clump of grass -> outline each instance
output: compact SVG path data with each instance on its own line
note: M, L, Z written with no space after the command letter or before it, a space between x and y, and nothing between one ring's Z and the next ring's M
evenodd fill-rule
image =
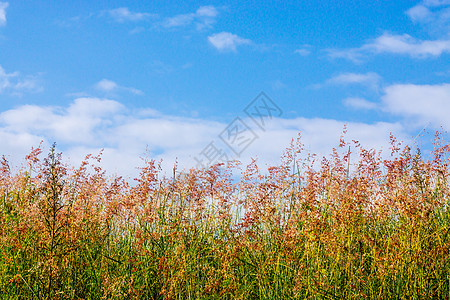
M301 160L302 146L299 139L286 150L280 165L261 172L256 161L243 168L238 162L212 166L205 170L193 169L171 178L162 177L159 165L153 160L147 160L134 184L117 177L108 177L99 165L100 157L87 156L85 161L77 168L66 166L54 146L44 160L39 147L27 156L27 167L14 173L5 158L0 163L0 297L7 299L326 299L340 298L397 299L448 299L450 295L450 278L449 145L442 145L437 134L436 147L430 160L391 139L392 153L388 159L383 159L378 151L364 149L355 141L352 146L360 155L353 169L349 169L350 151L345 151L349 145L343 141L330 157L320 160L315 156Z

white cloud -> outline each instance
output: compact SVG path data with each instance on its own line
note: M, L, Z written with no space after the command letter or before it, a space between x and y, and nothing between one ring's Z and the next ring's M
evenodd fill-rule
M94 98L89 98L81 98L75 99L73 103L69 107L67 110L68 114L73 115L83 115L101 117L116 113L122 111L124 108L124 106L118 102L113 100Z
M376 90L378 89L381 78L379 75L373 72L369 72L364 74L354 73L343 73L331 78L326 81L327 84L341 85L356 84L364 85L371 88Z
M94 87L98 90L107 94L116 93L116 92L125 91L130 92L137 95L141 95L145 94L142 91L132 87L126 87L118 85L116 82L107 79L103 79L96 83Z
M53 137L64 143L77 143L82 144L91 143L95 144L97 139L94 131L98 128L103 129L108 126L111 120L107 119L123 110L123 106L119 103L115 101L93 98L78 98L68 108L54 107L42 107L34 105L26 105L0 113L0 124L5 125L1 128L9 133L24 134L30 134L45 137Z
M127 176L136 176L139 171L134 168L140 165L139 155L144 154L148 145L150 158L158 160L163 158L163 167L168 173L177 157L181 169L195 166L194 157L198 157L203 149L213 140L221 149L226 149L226 145L217 137L229 124L192 118L184 118L164 115L149 109L135 111L127 109L117 101L94 98L78 98L67 107L44 107L32 105L22 106L0 113L0 139L6 142L0 144L0 153L15 157L23 154L42 140L48 145L55 141L62 149L65 157L69 156L72 163L77 164L89 153L97 153L104 147L103 165L107 170ZM257 157L262 164L277 164L283 151L301 130L306 150L321 155L328 155L333 147L337 146L345 123L339 120L298 118L295 119L274 119L268 123L264 131L254 128L258 138L242 153L241 160L245 163L250 162L250 157ZM401 124L380 122L371 124L349 122L347 140L360 140L363 145L369 148L388 148L389 133L392 132L402 139L408 139ZM252 124L251 120L243 118L248 124Z
M234 34L227 32L223 32L215 34L214 34L208 37L208 40L217 50L222 51L231 51L235 52L238 46L243 45L247 45L252 43L250 40L242 38Z
M78 162L89 152L82 151L97 152L102 148L106 149L105 154L109 163L108 170L117 170L136 175L135 167L139 161L139 156L144 153L147 146L153 158L164 158L169 165L173 163L176 157L180 157L185 165L192 166L192 156L196 155L213 138L224 129L224 124L194 119L165 116L152 110L128 111L118 102L112 100L93 98L79 98L67 107L42 107L34 105L26 105L0 113L0 137L8 140L0 145L0 153L13 156L24 153L44 139L48 145L54 141L63 146L69 155L74 155L71 160ZM19 147L23 151L16 151Z
M40 82L40 77L36 76L27 75L29 76L23 76L18 72L7 73L0 65L0 94L5 93L12 95L21 96L25 93L35 93L42 92L43 88Z
M6 20L7 22L6 15L6 9L8 8L9 4L8 2L0 2L0 26L2 26L6 25Z
M377 107L376 103L371 102L363 98L357 97L352 97L344 99L344 105L345 105L352 108L364 110L369 110L376 109Z
M139 21L144 20L152 16L152 15L148 13L134 12L130 11L127 7L120 7L122 8L113 9L108 11L110 16L116 21L122 23L128 21Z
M200 6L194 13L180 14L173 17L166 18L161 25L164 27L168 28L186 26L194 23L199 30L209 27L214 23L215 23L215 19L218 15L218 9L213 6Z
M417 126L421 126L430 123L437 129L442 125L446 130L450 130L450 101L450 84L446 83L439 85L425 85L401 84L391 85L385 89L385 94L382 98L385 111L402 116L410 120Z

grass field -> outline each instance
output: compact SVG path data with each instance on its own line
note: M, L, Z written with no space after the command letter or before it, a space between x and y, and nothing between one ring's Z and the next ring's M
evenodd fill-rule
M348 143L342 142L327 160L313 156L300 160L302 148L299 139L287 149L280 165L261 171L255 162L245 167L235 162L226 165L216 165L204 170L193 169L169 178L163 177L157 163L147 159L136 183L109 177L99 166L99 157L88 156L83 164L76 168L64 165L54 147L44 159L39 147L27 156L27 167L13 172L4 158L0 168L0 299L363 299L450 299L450 275L449 146L442 142L437 134L433 156L425 159L415 152L391 139L392 154L385 160L375 151L365 150L355 142L351 146L361 154L352 154L352 168L349 167Z

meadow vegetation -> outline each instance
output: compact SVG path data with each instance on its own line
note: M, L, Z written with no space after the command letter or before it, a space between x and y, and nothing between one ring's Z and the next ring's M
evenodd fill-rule
M434 151L428 159L391 138L390 154L384 159L379 152L365 149L356 142L341 142L327 159L304 154L300 139L293 142L282 157L280 165L261 170L255 161L244 167L238 161L215 165L205 169L194 169L164 177L157 162L147 158L135 182L109 176L100 167L100 156L88 156L79 167L66 166L54 146L44 159L41 148L34 149L26 158L26 166L15 172L4 157L0 165L0 298L5 299L363 299L448 299L450 295L450 274L449 147L437 133ZM350 167L349 144L352 150Z

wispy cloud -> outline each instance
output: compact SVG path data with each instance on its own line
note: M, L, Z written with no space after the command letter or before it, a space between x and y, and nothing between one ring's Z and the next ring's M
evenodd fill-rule
M287 88L287 84L285 84L282 80L278 79L274 81L273 81L270 83L273 90L280 90L285 89Z
M376 73L372 72L366 73L342 73L332 77L328 79L323 83L315 84L312 86L314 89L318 89L327 86L331 85L338 86L357 85L361 85L369 88L375 91L379 91L380 84L382 79L381 76Z
M180 27L195 24L196 28L200 30L206 28L211 27L212 24L215 23L215 19L219 12L217 8L213 6L200 6L194 13L180 14L173 17L167 18L161 23L163 27L169 28L176 27Z
M175 67L171 65L160 60L154 60L151 64L151 70L156 73L161 75L165 74L169 74L175 71Z
M413 22L424 25L429 31L431 34L439 36L450 37L450 1L446 0L425 0L406 11L406 14L410 17Z
M6 10L9 5L9 3L7 2L0 2L0 26L2 26L6 25L6 20L7 22L6 15Z
M55 23L60 26L65 27L78 27L87 21L93 18L103 18L107 17L110 18L116 22L121 23L131 22L135 23L141 21L145 21L149 19L154 19L158 18L158 15L145 12L135 12L131 11L126 7L121 7L115 9L103 10L99 12L93 12L83 15L74 16L69 18L57 20ZM129 34L134 34L143 31L143 27L138 26L131 30Z
M125 91L130 92L137 95L141 95L145 94L142 91L132 87L126 87L118 85L116 82L107 79L103 79L101 80L95 84L95 88L98 90L107 94L110 94L122 91Z
M430 18L432 14L430 10L424 5L423 4L419 4L415 6L406 11L406 14L414 21L419 22L424 21Z
M252 44L251 40L239 37L240 36L227 32L222 32L220 33L214 34L208 37L208 40L217 50L222 51L231 51L236 52L238 46L243 45L247 45Z
M100 90L104 92L111 92L117 89L118 89L119 86L114 82L110 80L106 79L103 79L99 81L95 86L98 90Z
M296 49L295 52L296 53L302 56L308 56L310 54L310 50L306 49Z
M192 22L194 18L194 14L181 14L183 15L179 15L169 18L168 18L163 22L163 26L166 27L178 27L187 25L191 23L193 23Z
M130 11L127 7L121 7L119 8L113 9L108 11L109 15L116 21L122 23L127 21L131 21L134 22L144 20L154 15L151 15L153 14L142 12L134 12Z
M431 56L438 56L444 53L450 52L450 40L419 40L414 38L407 34L399 35L393 35L386 33L374 40L375 41L364 46L365 50L372 51L378 53L389 53L409 55L413 57L419 57L423 58Z
M303 45L299 48L294 51L294 53L296 53L302 56L306 56L310 55L311 51L311 45L310 45L304 44L306 45Z
M85 22L90 19L94 17L102 16L106 13L103 12L99 14L91 13L84 15L79 15L64 19L59 19L55 21L55 24L61 27L67 27L65 28L75 27L79 27Z
M356 73L343 73L331 78L326 81L326 84L341 85L357 84L366 86L376 90L378 89L381 79L381 77L377 73L369 72L364 74Z
M351 61L355 63L362 63L365 56L365 54L362 50L361 48L338 49L327 49L323 50L327 53L327 56L333 59L346 59Z
M450 40L445 39L431 40L422 40L416 39L407 34L399 35L395 35L388 33L384 33L384 34L358 48L343 49L327 49L328 55L332 58L343 58L351 60L355 62L360 62L363 58L369 54L381 54L385 53L402 55L406 55L415 58L437 57L445 53L450 53Z
M376 103L374 103L363 98L357 97L352 97L348 98L345 98L343 102L345 106L350 107L355 109L364 110L369 110L376 109L377 107Z
M5 93L13 95L20 96L26 93L37 93L43 91L43 87L41 84L39 76L34 76L30 75L26 76L23 76L18 72L7 73L0 65L0 94Z

